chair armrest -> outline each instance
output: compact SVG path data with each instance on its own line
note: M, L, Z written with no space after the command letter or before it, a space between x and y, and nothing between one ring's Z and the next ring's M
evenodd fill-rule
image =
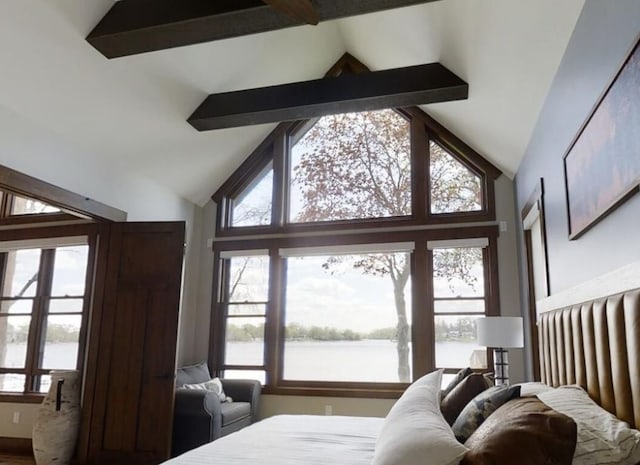
M251 411L252 421L256 421L258 417L260 396L261 396L261 385L259 381L255 380L233 379L221 379L224 391L226 395L232 397L234 401L247 402L251 403Z
M189 389L182 389L178 388L175 392L175 405L174 409L176 414L187 416L202 416L219 417L221 414L221 408L220 401L217 395L209 391Z

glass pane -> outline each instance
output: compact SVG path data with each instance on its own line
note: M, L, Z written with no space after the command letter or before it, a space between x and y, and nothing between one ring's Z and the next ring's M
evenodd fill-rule
M226 335L225 364L230 365L239 365L262 366L264 363L264 318L227 318Z
M452 156L437 143L430 141L430 159L431 207L431 214L478 211L482 210L482 187L480 178Z
M33 214L44 213L61 212L60 208L54 207L33 199L29 199L14 195L12 204L11 213L13 215Z
M436 366L439 368L462 368L466 367L477 368L486 368L487 364L486 357L486 349L477 345L476 321L479 316L435 316L436 354Z
M273 180L273 169L270 169L257 178L255 182L245 189L242 194L233 200L232 227L267 225L271 223L272 200Z
M266 305L262 304L229 304L228 309L228 315L266 315Z
M229 287L229 302L266 302L268 298L269 264L269 256L251 256L249 257L234 257L230 259L230 263L229 270L230 274Z
M85 285L85 276L87 267L88 245L80 245L82 246L62 247L56 248L52 287L51 296L80 296L84 295Z
M303 135L292 144L291 154L290 199L289 221L297 223L402 216L411 215L410 123L393 110L378 111L340 114L322 117Z
M31 297L35 295L36 291L41 250L39 249L25 249L6 253L7 258L5 270L4 288L2 290L2 296L7 297Z
M284 359L284 378L290 380L380 382L409 382L411 378L410 302L411 286L409 273L410 257L408 253L373 254L288 258L285 320L286 332ZM394 298L394 278L401 296ZM393 280L389 271L393 268L395 272Z
M434 297L484 297L484 272L482 252L482 248L460 247L461 248L433 249Z
M49 391L51 383L51 376L49 375L40 375L39 379L40 383L38 391L41 393L46 393Z
M5 392L24 392L25 388L26 376L21 374L15 374L11 373L9 374L0 374L0 391Z
M0 314L30 314L32 311L33 303L33 299L23 299L13 300L9 299L0 301Z
M82 317L79 315L75 316L63 315L54 315L47 318L45 341L43 358L41 368L50 369L75 369L77 365L78 350L80 330Z
M83 307L83 299L51 299L49 303L49 313L82 313Z
M481 313L485 312L485 300L436 300L434 303L434 309L435 313L464 313L468 312Z
M266 372L262 370L224 370L223 377L229 379L251 379L260 381L262 385L266 384Z
M27 345L30 321L30 317L26 316L9 316L0 318L0 367L5 368L25 368Z

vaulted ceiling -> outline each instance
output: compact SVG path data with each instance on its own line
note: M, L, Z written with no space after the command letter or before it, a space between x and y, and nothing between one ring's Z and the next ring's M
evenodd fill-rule
M197 204L202 205L275 125L271 124L198 132L185 121L208 94L238 90L320 78L347 51L374 71L439 62L470 84L468 100L423 105L423 109L510 176L517 171L552 80L585 0L547 0L525 1L501 0L446 0L280 30L128 56L108 60L84 39L113 4L113 0L18 0L0 2L0 108L20 116L25 125L48 129L99 162L147 177Z

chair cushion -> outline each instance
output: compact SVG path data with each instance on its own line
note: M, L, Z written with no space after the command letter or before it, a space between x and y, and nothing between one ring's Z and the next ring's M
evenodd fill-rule
M233 402L229 403L224 403L221 405L222 421L222 427L249 417L251 413L251 404L247 402Z
M209 381L211 378L208 367L207 362L201 362L201 363L194 365L182 367L177 370L176 377L176 386L181 387L186 384L197 384Z

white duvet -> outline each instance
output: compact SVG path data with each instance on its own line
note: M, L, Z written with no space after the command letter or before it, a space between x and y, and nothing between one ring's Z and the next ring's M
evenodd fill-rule
M213 464L236 465L370 465L373 455L377 436L382 426L384 418L333 416L292 415L279 415L264 420L165 462L166 465L196 465Z

